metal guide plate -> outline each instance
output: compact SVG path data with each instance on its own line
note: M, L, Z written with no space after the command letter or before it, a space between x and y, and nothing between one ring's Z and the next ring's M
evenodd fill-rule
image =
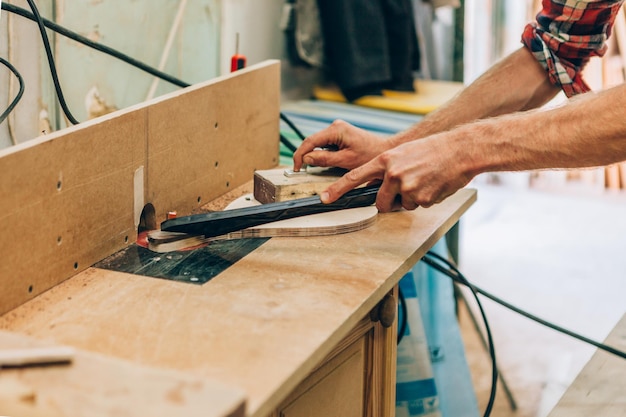
M191 250L162 253L156 253L135 243L124 249L95 264L94 267L109 270L196 284L204 284L266 242L270 238L252 238L218 241L212 242L206 246Z

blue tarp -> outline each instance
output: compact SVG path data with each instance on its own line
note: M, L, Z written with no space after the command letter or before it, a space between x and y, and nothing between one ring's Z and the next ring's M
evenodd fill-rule
M479 415L477 402L470 375L456 314L453 282L445 275L434 270L423 262L419 262L399 281L408 305L410 297L416 297L419 308L419 316L415 314L408 316L409 327L416 321L420 320L423 327L438 400L439 408L442 417L475 417ZM430 250L442 256L447 256L447 247L443 238ZM398 390L405 389L399 381L397 385ZM407 414L412 417L425 414ZM397 401L402 398L398 394Z

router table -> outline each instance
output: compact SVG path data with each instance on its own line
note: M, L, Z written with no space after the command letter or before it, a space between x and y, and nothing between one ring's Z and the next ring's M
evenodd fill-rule
M278 166L280 83L278 61L268 61L0 152L1 227L5 234L0 246L5 259L0 268L0 349L61 344L77 348L77 358L69 365L0 370L0 414L60 416L71 415L138 415L279 416L394 416L395 407L396 322L385 326L370 313L391 297L395 306L398 281L458 220L477 198L474 190L464 189L432 208L381 214L374 225L356 232L330 236L269 239L206 282L196 283L155 278L92 266L134 244L139 225L158 224L173 209L181 216L210 208L218 209L252 188L253 172Z

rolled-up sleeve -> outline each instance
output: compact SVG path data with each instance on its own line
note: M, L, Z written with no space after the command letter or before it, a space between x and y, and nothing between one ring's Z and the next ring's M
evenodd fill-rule
M591 90L585 82L580 74L582 70L591 57L604 55L607 48L606 41L610 35L614 21L624 0L603 1L599 0L543 0L543 7L536 17L536 22L531 23L526 26L522 36L522 42L530 51L547 72L550 82L560 87L568 97Z

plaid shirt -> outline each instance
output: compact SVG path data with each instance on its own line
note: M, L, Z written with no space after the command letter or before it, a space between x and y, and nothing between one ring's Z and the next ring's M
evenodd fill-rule
M582 69L592 56L603 56L607 50L606 41L610 35L612 27L619 10L625 0L543 0L543 10L536 16L537 21L527 25L522 36L522 42L546 70L551 82L561 88L568 97L589 91L589 87L582 78L581 73Z

